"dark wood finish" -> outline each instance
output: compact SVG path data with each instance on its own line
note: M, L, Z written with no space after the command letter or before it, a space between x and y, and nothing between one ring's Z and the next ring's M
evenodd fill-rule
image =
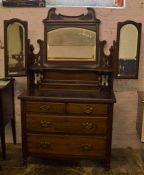
M81 114L85 115L83 114L88 115L103 114L107 114L108 112L108 105L106 104L89 104L73 103L68 103L67 108L67 112L71 114Z
M18 97L21 101L22 129L22 147L24 163L27 163L27 158L30 156L34 156L73 159L90 159L103 160L106 168L110 168L111 148L112 129L113 109L113 105L116 101L113 90L114 58L114 53L115 49L114 46L110 48L110 55L106 56L103 50L107 41L99 41L99 27L100 21L96 18L94 9L88 8L88 13L85 15L83 14L79 16L65 16L60 14L56 14L56 8L50 9L47 17L44 21L45 31L44 36L45 34L44 43L42 40L38 40L40 47L38 54L34 54L34 48L29 41L28 70L28 91ZM98 62L90 61L46 61L46 33L52 30L71 26L74 27L79 27L97 32L97 50Z
M27 125L27 130L30 132L36 131L50 133L65 133L69 132L71 134L84 134L105 135L107 131L107 116L96 116L87 118L87 116L71 116L67 115L63 116L55 115L35 114L28 114L26 118L26 123L27 121L26 127Z
M9 82L5 85L4 86L0 86L0 133L1 141L2 155L3 159L6 159L6 152L5 135L5 128L8 123L11 122L12 131L13 141L15 145L16 143L16 135L15 118L15 113L14 96L14 79L0 79L0 81L4 81Z
M105 158L106 141L105 137L86 136L82 136L72 135L71 136L67 135L48 135L44 137L42 136L44 135L32 134L28 134L27 136L28 142L27 140L28 148L28 154L31 153L48 156L50 156L54 155L55 157L58 156L71 156L80 157L80 156L88 158L94 157Z
M115 44L114 42L115 48L116 53L115 51L116 61L117 59L116 64L116 72L115 77L119 79L136 79L138 78L139 62L140 54L141 38L141 32L142 24L140 23L134 22L136 21L127 20L123 22L118 22L117 27L117 39ZM136 27L138 33L137 48L136 58L135 58L136 60L134 64L136 64L135 71L132 73L135 75L128 75L128 73L123 73L123 74L118 76L119 71L119 67L121 63L119 62L121 61L119 57L120 41L120 35L121 29L127 25L129 24L131 24L135 27ZM130 60L123 64L128 65L127 67L131 72L133 69L135 69L130 66L131 63L133 65L132 61Z
M26 105L26 111L31 112L42 112L46 113L44 112L48 113L46 112L51 113L64 113L65 111L65 105L63 103L59 103L43 102L38 102L40 103L32 102L27 102Z
M15 18L13 18L9 20L4 20L4 50L5 66L5 77L16 77L23 76L27 75L27 67L28 51L28 46L27 42L28 38L28 26L27 21L23 21L19 19ZM7 31L9 26L15 23L18 23L23 27L24 33L23 32L24 36L24 42L25 54L24 52L25 58L24 62L25 68L24 73L10 74L9 73L9 68L8 64L9 60L8 55L8 42L7 44L8 39L8 35ZM15 72L17 71L16 69Z

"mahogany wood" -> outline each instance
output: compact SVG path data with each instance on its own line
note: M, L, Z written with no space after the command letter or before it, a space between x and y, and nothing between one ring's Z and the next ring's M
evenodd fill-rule
M103 160L106 168L110 168L111 147L112 129L113 109L113 105L116 101L113 90L114 58L114 47L110 47L110 55L106 56L103 51L106 41L99 41L99 27L100 21L96 18L94 9L88 8L88 13L77 16L65 16L60 14L56 14L56 8L49 9L48 17L43 21L45 29L44 34L44 41L38 40L40 47L38 54L34 54L34 48L29 41L28 82L28 91L18 97L21 99L22 130L22 147L24 163L27 163L27 158L30 156L50 157L64 159L90 159ZM65 27L78 27L90 30L95 31L97 35L97 61L46 61L47 54L46 46L47 44L46 36L49 31Z

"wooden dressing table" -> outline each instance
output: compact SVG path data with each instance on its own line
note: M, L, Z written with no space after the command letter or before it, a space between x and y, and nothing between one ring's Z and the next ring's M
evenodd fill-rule
M11 122L12 131L13 141L15 145L16 143L16 135L15 118L15 114L14 97L14 79L0 79L0 135L1 139L2 157L4 159L6 159L6 151L5 134L5 128L8 123Z
M103 51L106 41L99 41L99 27L100 21L96 18L94 9L88 8L88 13L85 15L83 14L79 16L66 16L54 13L56 9L53 8L49 10L47 18L43 21L45 29L44 34L44 41L38 40L40 46L40 50L38 54L33 53L34 49L32 45L29 45L28 78L28 88L27 92L19 96L21 103L22 127L22 146L24 163L26 163L29 156L36 156L52 158L71 159L86 159L103 160L106 168L110 168L110 167L112 132L113 110L113 104L116 102L113 90L113 72L114 52L113 47L111 47L109 56L106 56ZM63 49L63 53L59 51Z

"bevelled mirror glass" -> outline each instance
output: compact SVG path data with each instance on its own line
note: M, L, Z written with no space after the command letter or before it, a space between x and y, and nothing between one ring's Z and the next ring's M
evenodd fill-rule
M90 30L79 28L70 27L66 28L62 28L54 30L51 31L47 33L47 58L48 60L63 61L96 61L96 32Z
M117 78L138 78L138 67L139 63L140 45L141 29L141 25L142 24L131 21L125 21L127 22L119 23L118 24L117 43Z
M6 77L13 76L13 77L17 76L21 76L26 75L26 66L27 48L27 23L18 19L10 19L12 20L8 20L4 21L4 25L5 31L4 29L5 35L5 75Z
M96 18L95 12L94 9L88 8L87 9L87 14L82 14L78 16L69 16L63 15L59 13L56 13L56 8L51 8L47 16L43 21L44 25L44 50L43 55L44 53L44 59L43 64L46 66L68 66L66 67L72 66L76 67L82 65L85 67L91 66L96 67L100 66L100 51L99 30L100 20Z

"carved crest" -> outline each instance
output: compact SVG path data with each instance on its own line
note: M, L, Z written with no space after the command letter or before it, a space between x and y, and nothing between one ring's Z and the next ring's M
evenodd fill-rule
M90 8L87 8L87 12L88 10L87 14L82 14L78 16L67 16L60 14L56 14L56 8L51 8L49 11L46 19L44 19L44 22L46 22L50 20L54 20L57 21L55 20L62 21L60 20L71 21L84 21L82 20L94 21L98 23L100 23L100 20L96 18L96 14L94 9Z

